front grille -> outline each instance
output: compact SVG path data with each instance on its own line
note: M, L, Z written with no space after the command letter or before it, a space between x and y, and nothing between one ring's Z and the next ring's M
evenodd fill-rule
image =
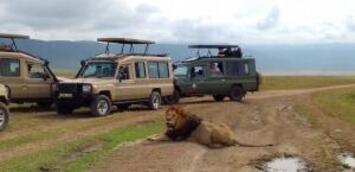
M59 92L62 93L77 93L79 92L81 87L80 86L79 84L59 84Z

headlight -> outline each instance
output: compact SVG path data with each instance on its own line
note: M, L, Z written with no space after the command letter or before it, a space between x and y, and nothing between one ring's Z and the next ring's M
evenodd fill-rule
M92 89L92 85L86 84L84 84L82 88L83 93L91 93Z

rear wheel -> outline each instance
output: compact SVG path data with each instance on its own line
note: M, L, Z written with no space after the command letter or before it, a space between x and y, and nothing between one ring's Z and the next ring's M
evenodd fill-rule
M214 100L217 101L223 101L225 97L224 95L213 95Z
M72 114L73 110L74 110L73 106L68 103L58 102L56 104L56 110L57 114L65 115L68 114Z
M0 102L0 131L4 130L7 127L9 119L9 111L7 107L4 103Z
M103 95L100 95L96 97L91 104L91 111L92 115L97 116L104 116L108 115L111 111L111 107L112 107L111 101L107 96Z
M173 93L173 95L168 96L164 98L164 103L169 105L178 104L181 97L180 93L179 91L175 89Z
M235 101L240 102L245 95L246 93L246 91L239 86L234 86L231 88L230 95L231 96L229 96L232 101Z
M159 109L159 108L161 104L161 96L159 92L155 91L153 91L150 96L149 98L148 107L153 110L155 110Z

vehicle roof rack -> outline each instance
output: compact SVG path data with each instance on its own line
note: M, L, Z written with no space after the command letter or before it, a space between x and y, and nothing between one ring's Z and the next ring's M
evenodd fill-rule
M128 38L119 37L121 38L98 38L97 41L100 42L112 43L127 44L155 44L155 42L154 41L138 39Z
M11 49L17 51L18 51L17 45L16 44L15 39L29 39L31 38L27 35L17 34L12 34L0 33L0 40L1 38L6 39L10 39L12 41L11 45Z
M106 50L105 48L105 53L109 53L110 52L109 47L110 43L113 43L122 44L121 50L121 54L125 53L124 52L125 43L130 45L129 53L133 53L134 51L134 47L133 45L141 44L145 44L146 45L145 47L144 54L146 54L148 50L150 44L155 44L155 42L154 41L138 39L128 38L118 37L120 38L112 38L109 37L105 38L98 38L97 41L99 42L103 42L107 43Z
M226 48L239 48L239 45L235 45L223 44L198 44L196 45L191 45L187 46L190 48L199 49L211 49Z
M223 48L221 49L229 48L227 49L236 48L240 49L239 45L222 44L197 44L195 45L189 45L188 48L195 49L197 49L196 55L199 57L201 57L200 53L200 49L208 49L208 56L211 57L212 55L211 51L209 50L212 49L219 49Z

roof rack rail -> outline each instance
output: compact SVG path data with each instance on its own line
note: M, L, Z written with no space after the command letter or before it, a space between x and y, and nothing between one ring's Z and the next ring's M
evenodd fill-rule
M223 44L199 44L195 45L189 45L188 48L201 49L211 49L226 48L239 48L239 45L235 45Z
M125 52L124 51L125 44L129 44L130 46L129 54L134 52L134 44L144 44L146 45L145 49L144 54L146 54L148 50L150 44L155 44L155 42L154 41L138 39L128 38L118 37L120 38L112 38L108 37L106 38L98 38L97 41L99 42L103 42L107 43L106 50L105 48L105 53L109 53L109 47L110 43L113 43L122 44L121 50L121 54Z
M16 44L15 39L29 39L31 38L27 35L17 34L12 34L0 33L0 40L1 38L6 39L10 39L12 41L11 45L11 49L17 51L18 51L17 45Z

